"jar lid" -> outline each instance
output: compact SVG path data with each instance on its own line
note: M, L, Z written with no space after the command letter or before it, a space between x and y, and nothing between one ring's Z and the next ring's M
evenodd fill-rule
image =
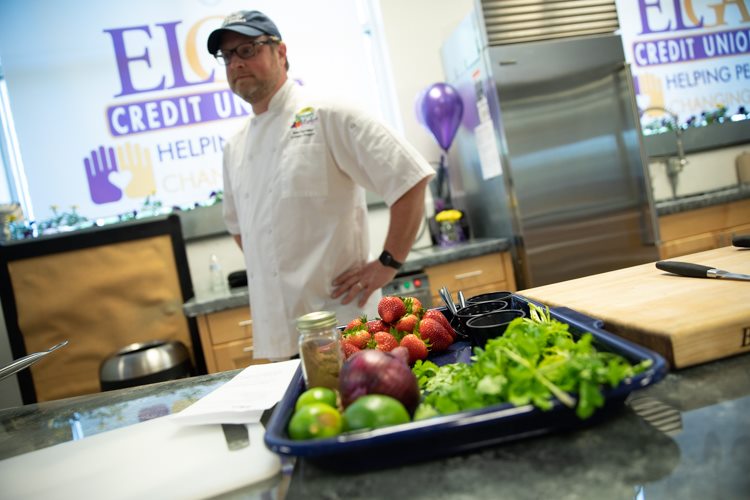
M336 326L336 316L334 312L328 311L318 311L303 315L297 319L297 328L301 330L308 330L322 328L332 327Z

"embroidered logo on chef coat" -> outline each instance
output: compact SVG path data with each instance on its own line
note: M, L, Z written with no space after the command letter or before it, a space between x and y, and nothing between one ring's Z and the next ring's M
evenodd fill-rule
M313 107L305 107L298 111L290 128L292 129L292 138L295 138L314 135L314 125L318 118Z

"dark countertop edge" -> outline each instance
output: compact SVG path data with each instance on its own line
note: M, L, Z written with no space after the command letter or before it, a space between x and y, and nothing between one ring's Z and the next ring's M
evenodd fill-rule
M408 273L422 270L427 267L448 263L458 260L480 256L496 252L501 252L509 250L510 244L508 240L503 238L498 239L484 238L479 238L451 247L442 247L434 246L426 248L421 248L413 249L399 272L402 273Z
M451 247L438 247L416 248L411 251L399 273L404 274L423 270L426 267L453 262L458 260L486 255L490 253L507 251L510 247L509 240L502 238L479 238ZM183 311L186 316L191 317L218 312L228 309L249 306L249 295L247 287L233 289L225 294L199 296L190 299L183 306Z
M742 186L724 188L710 192L687 196L671 200L664 200L656 202L655 206L658 216L664 216L717 205L746 199L750 199L750 186Z

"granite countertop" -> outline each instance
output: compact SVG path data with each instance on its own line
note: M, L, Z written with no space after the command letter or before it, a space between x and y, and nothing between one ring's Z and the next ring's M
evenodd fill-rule
M422 270L427 267L508 250L510 246L507 239L499 238L478 238L450 247L440 247L436 246L416 248L412 249L399 273L408 273ZM208 293L191 298L183 306L184 313L189 317L193 317L203 314L208 314L228 309L247 306L249 302L249 296L247 287L238 287L223 293Z
M80 439L180 411L201 398L232 378L239 370L225 372L81 396L0 410L0 460L72 440Z
M482 450L390 469L385 463L373 463L373 469L345 475L320 469L301 458L286 468L260 492L250 485L226 498L284 498L295 499L366 498L370 499L413 498L465 499L526 498L596 498L619 499L703 498L744 499L750 486L750 386L750 355L746 354L670 373L661 382L631 394L628 402L604 420L581 429L554 433L493 445ZM7 458L178 411L238 374L234 371L0 410L0 458ZM179 462L171 462L164 467L180 467Z
M746 185L739 185L731 187L718 189L706 192L683 196L673 199L663 200L655 202L655 206L658 216L664 216L707 207L746 199L750 199L750 186Z

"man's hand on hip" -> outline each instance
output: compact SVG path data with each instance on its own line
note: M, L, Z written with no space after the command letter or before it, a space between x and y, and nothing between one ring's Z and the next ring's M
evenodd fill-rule
M359 308L364 306L372 293L381 288L391 281L397 273L396 269L384 266L377 260L370 262L363 266L353 268L343 273L334 279L333 283L334 289L331 295L332 299L342 297L341 304L347 304L356 298L359 298L358 304Z

